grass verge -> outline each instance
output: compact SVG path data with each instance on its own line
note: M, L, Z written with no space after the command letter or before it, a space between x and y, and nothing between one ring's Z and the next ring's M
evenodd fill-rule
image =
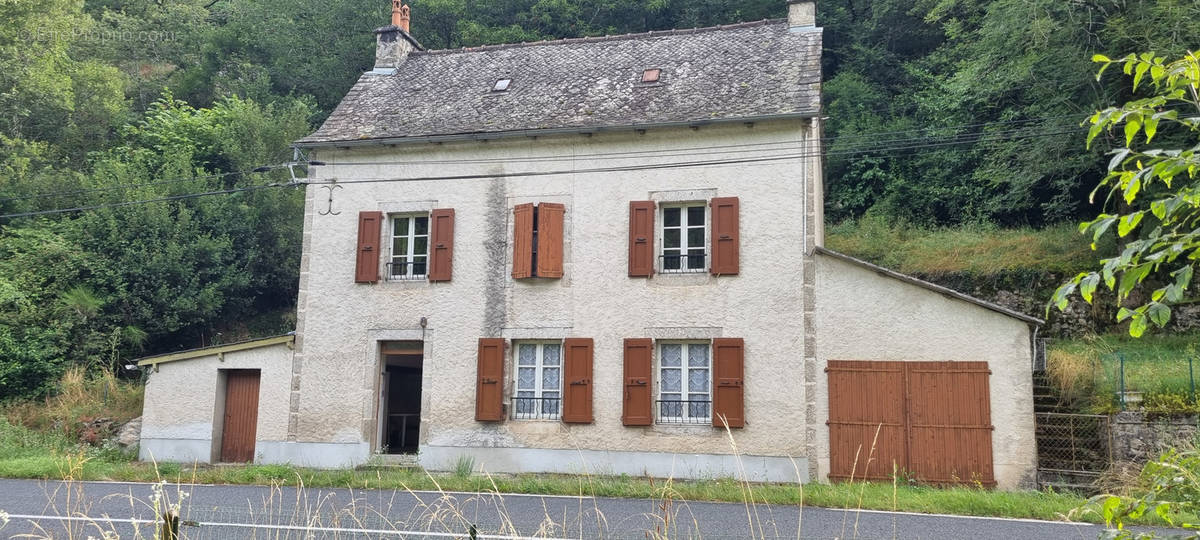
M73 450L62 437L48 436L0 421L0 477L53 480L70 475L73 480L84 481L174 482L207 484L304 486L308 488L344 488L413 491L497 492L501 493L661 499L668 495L677 500L743 503L746 485L732 479L696 481L671 481L631 476L515 475L431 474L419 469L387 468L365 468L354 470L312 470L284 465L198 466L133 462L129 455L101 449ZM1069 493L1037 492L1001 492L971 487L942 488L919 486L856 483L831 485L807 484L802 489L794 484L751 484L751 493L757 503L835 508L888 510L980 516L1058 520L1086 502L1084 497Z

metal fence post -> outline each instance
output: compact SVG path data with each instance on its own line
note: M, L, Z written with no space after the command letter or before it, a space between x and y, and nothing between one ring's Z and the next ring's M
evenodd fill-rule
M1126 399L1125 376L1125 359L1123 353L1119 352L1117 354L1119 361L1119 395L1121 410L1126 410Z
M172 510L163 513L162 518L160 540L179 540L179 535L180 517L176 511Z
M1195 382L1193 364L1193 359L1190 355L1188 359L1189 367L1190 399L1193 405L1196 401Z

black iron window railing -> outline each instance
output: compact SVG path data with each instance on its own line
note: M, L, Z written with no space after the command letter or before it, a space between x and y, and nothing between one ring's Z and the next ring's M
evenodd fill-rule
M675 400L658 400L658 423L663 424L711 424L711 400L689 400L685 401Z
M389 280L397 281L414 280L425 280L426 278L428 263L424 261L416 262L392 262L387 264L387 275Z
M702 252L698 253L694 251L688 254L666 254L660 255L661 265L660 264L661 272L667 274L702 273L706 271L706 260L707 254Z
M561 414L561 398L555 397L513 397L514 415L514 419L522 420L533 419L559 419Z

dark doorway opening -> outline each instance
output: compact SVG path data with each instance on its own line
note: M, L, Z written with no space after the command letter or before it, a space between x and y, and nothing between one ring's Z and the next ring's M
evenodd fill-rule
M418 451L420 438L422 369L421 343L396 342L383 344L383 370L381 374L380 433L379 452L386 454L412 454Z

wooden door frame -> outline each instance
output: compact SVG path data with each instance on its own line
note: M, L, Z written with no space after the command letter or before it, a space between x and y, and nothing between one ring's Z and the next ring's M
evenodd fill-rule
M419 356L421 360L422 382L422 411L426 410L425 403L427 397L424 386L425 375L424 366L426 358L425 350L426 342L422 340L377 340L375 346L375 369L373 379L373 399L374 423L375 427L372 431L370 439L370 455L382 455L382 442L385 436L386 426L386 412L385 408L387 399L383 389L390 384L383 382L387 376L387 356Z

